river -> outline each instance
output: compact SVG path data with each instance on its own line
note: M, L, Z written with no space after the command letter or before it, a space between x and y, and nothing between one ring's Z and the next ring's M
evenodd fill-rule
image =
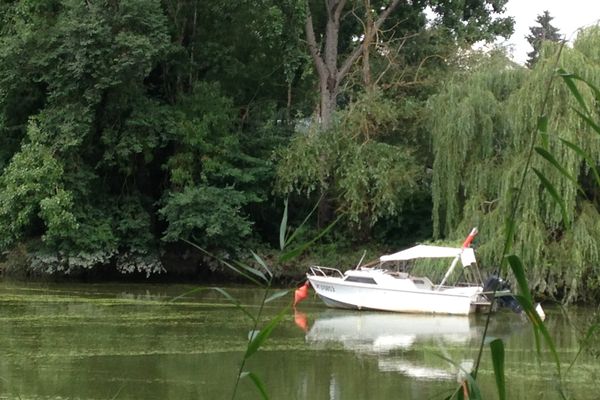
M0 399L230 399L251 326L250 320L221 294L211 289L189 292L198 287L187 285L96 284L19 284L3 282L0 287ZM458 364L467 369L475 360L485 321L483 317L431 317L325 309L317 298L310 298L299 306L300 313L289 312L262 349L249 360L247 368L259 376L272 399L443 399L457 387ZM502 311L492 317L490 336L504 339L506 350L506 380L509 399L558 399L556 369L546 348L542 347L541 359L537 357L532 329L518 315ZM591 311L572 307L567 313L555 307L547 309L547 326L555 339L562 362L563 376L578 351ZM578 399L596 399L600 367L597 350L583 351L564 381L567 394ZM489 350L486 344L479 380L485 398L497 398ZM254 314L263 294L257 288L231 287L226 290ZM237 399L259 399L260 395L247 377L238 386ZM291 294L267 304L264 317L272 317L290 302Z

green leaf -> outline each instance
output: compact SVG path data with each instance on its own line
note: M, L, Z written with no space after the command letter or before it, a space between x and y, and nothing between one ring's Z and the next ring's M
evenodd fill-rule
M504 369L504 345L501 339L496 339L492 341L491 340L490 345L491 353L494 372L498 393L499 400L505 400L506 398L505 376Z
M577 153L581 158L585 160L588 166L592 171L596 180L597 185L600 186L600 175L591 156L578 146L575 144L565 139L561 138L560 139L563 143Z
M594 333L600 329L600 324L596 323L590 326L587 331L584 337L580 342L580 345L577 353L569 365L565 374L565 378L569 373L571 369L575 364L585 347L592 345L590 342Z
M564 201L556 189L548 179L537 169L532 167L532 169L539 179L544 187L559 206L561 210L563 222L566 228L570 226L568 215Z
M203 291L211 289L209 288L199 287L201 288L195 288L185 292L171 299L170 302L174 302L188 295L193 293Z
M286 296L290 291L288 290L284 290L275 293L268 297L265 301L265 303L268 303L279 298Z
M320 199L317 201L315 205L302 222L295 230L289 238L285 241L284 248L288 246L296 237L300 232L302 227L307 223L309 219L314 213L317 210L318 206L324 195L321 195Z
M584 110L589 113L587 106L581 94L574 81L575 80L582 80L577 75L568 73L562 69L557 70L559 74L563 79L563 80L577 101Z
M515 255L510 255L506 257L517 282L518 288L518 293L515 297L526 313L533 308L533 302L525 274L524 267L519 257ZM534 324L535 345L536 344L537 353L540 354L541 350L540 346L539 333Z
M537 334L541 335L549 349L554 360L559 378L561 377L561 368L560 359L553 340L545 325L537 312L533 303L527 298L521 295L515 295L515 297L523 309L531 323L536 335L536 342L540 341ZM541 348L537 342L536 344L538 356L541 356Z
M505 237L503 253L501 254L508 254L512 246L514 236L515 228L514 218L505 218ZM501 259L501 267L503 273L506 266L506 258Z
M579 91L573 81L576 80L580 81L584 83L591 89L594 94L596 101L600 101L600 89L596 86L587 80L576 74L567 72L561 68L557 70L559 74L563 79L577 100L587 112L587 108L583 99ZM567 82L571 82L571 85Z
M286 198L284 202L284 211L281 222L280 226L279 235L280 250L284 250L286 242L285 237L287 229L288 213L288 199Z
M310 246L318 240L329 232L337 223L343 215L340 215L330 224L311 240L280 256L279 259L282 263L298 256Z
M180 239L184 242L199 250L205 254L217 260L230 269L242 276L243 276L250 281L260 286L263 286L263 283L262 283L252 276L248 274L219 257L216 256L203 248L192 242L186 239ZM263 277L266 281L266 276L265 278L263 274ZM261 272L256 270L255 270L257 272Z
M248 344L244 358L245 360L249 358L258 351L258 350L270 336L273 330L279 323L283 318L291 306L287 306L278 313L276 317L271 320L259 333L252 338Z
M541 350L539 344L539 339L538 334L541 334L550 350L554 359L559 377L561 372L560 360L553 341L548 331L536 310L531 296L525 275L524 268L520 258L515 255L509 255L507 258L510 266L515 277L519 288L519 294L514 296L522 307L528 318L532 324L536 338L536 346L538 355L541 355Z
M561 69L559 72L565 82L573 95L574 95L581 107L584 111L573 109L596 133L600 134L600 126L591 118L589 110L581 94L573 81L578 80L584 83L593 91L596 102L600 101L600 90L595 85L575 74L570 74Z
M540 134L542 138L543 147L546 148L548 147L548 133L547 135L548 127L548 118L546 115L538 116L537 129Z
M265 386L258 376L252 372L248 371L244 371L240 376L241 378L245 378L247 377L251 379L254 385L258 390L260 393L262 399L264 400L268 400L269 398L268 394L267 394Z
M239 268L261 279L267 283L269 282L269 280L263 272L255 268L249 266L239 261L235 260L231 262L236 264Z
M506 257L509 264L517 282L518 287L519 291L519 295L523 296L529 303L532 303L532 300L525 273L524 267L519 257L515 255L510 255Z
M468 386L469 396L469 400L483 400L482 395L479 387L476 380L471 373L471 371L466 371L461 365L457 363L453 360L443 355L438 353L433 354L437 356L451 364L458 370L462 371L464 374L466 382ZM455 393L459 399L463 398L462 387L459 387ZM454 395L451 397L449 398L454 398Z
M580 111L576 109L573 110L592 128L596 133L600 134L600 126L593 121L589 115L587 115Z
M232 296L225 290L221 288L215 287L211 289L214 290L218 292L231 302L240 310L254 322L256 323L256 320L254 316L245 308L242 305L237 299Z
M551 164L564 176L575 185L580 192L585 195L585 193L581 187L578 182L556 159L552 154L543 148L539 147L535 147L535 151L544 158Z
M444 400L463 400L464 398L462 391L462 386L458 386L452 394L444 398Z
M263 268L268 274L271 279L273 275L272 273L262 258L257 254L253 251L251 251L252 254L255 259Z

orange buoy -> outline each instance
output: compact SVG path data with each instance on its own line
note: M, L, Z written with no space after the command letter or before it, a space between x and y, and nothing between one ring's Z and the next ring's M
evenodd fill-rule
M308 293L309 283L307 280L304 285L299 288L295 290L294 299L294 304L293 302L294 307L300 302L307 298L308 297Z

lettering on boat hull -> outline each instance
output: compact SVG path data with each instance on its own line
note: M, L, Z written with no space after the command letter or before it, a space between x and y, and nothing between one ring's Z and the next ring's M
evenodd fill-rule
M333 287L334 286L317 283L315 284L316 288L326 292L335 292L335 288Z

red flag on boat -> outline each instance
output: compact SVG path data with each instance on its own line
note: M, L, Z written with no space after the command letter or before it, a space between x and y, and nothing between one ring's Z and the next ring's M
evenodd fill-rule
M464 242L462 246L463 249L468 248L475 237L478 233L478 229L476 227L472 229L472 230Z
M298 303L302 301L308 297L308 293L309 283L307 280L304 285L299 288L295 290L294 301L293 306L294 304L294 308Z

